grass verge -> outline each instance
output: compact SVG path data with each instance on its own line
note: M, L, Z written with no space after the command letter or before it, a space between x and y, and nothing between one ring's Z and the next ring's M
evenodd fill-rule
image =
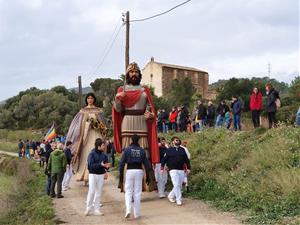
M191 154L192 172L189 178L191 191L187 196L204 200L226 211L237 211L235 212L246 214L248 218L245 222L255 224L300 224L300 129L296 129L291 127L280 127L276 129L268 130L262 128L254 131L233 132L221 129L209 129L201 133L187 134L175 134L188 141L188 148ZM171 139L172 134L165 136L167 140Z
M9 199L10 204L4 215L0 217L0 224L54 224L54 209L51 200L44 194L45 181L45 177L42 171L37 164L34 163L25 159L14 158L6 156L1 156L0 165L0 169L6 176L11 177L17 182L10 182L10 190Z

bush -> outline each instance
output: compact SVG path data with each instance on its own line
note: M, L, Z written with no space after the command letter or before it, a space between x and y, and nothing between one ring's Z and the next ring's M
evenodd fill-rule
M0 163L0 169L6 176L15 177L16 181L10 189L9 200L11 203L7 213L0 217L0 224L54 224L54 210L51 201L48 196L46 196L44 192L45 178L43 172L38 165L30 161L23 159L9 157L5 156L4 158L2 155Z

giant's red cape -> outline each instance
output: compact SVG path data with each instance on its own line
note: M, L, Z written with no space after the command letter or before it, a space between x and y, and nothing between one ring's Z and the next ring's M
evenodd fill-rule
M151 105L152 113L154 113L154 116L153 120L149 120L147 121L148 125L148 142L151 160L152 163L159 163L159 152L157 134L156 118L156 114L152 97L150 91L149 87L144 87L145 92L147 96L149 104ZM122 139L121 134L121 127L122 121L124 117L124 112L117 112L113 106L112 108L112 116L114 136L114 147L115 145L116 152L121 153L122 151L122 147L121 143ZM139 100L142 93L142 91L140 90L127 90L124 99L118 99L122 101L122 105L126 107L131 107ZM123 87L119 87L117 93L121 92L123 91Z

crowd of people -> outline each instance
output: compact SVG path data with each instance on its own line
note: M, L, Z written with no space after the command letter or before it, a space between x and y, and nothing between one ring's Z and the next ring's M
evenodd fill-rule
M183 105L178 107L174 106L169 113L164 109L159 109L157 113L157 122L158 132L167 133L170 131L179 132L199 132L208 127L224 127L228 129L232 128L236 131L242 129L241 124L241 115L244 107L244 103L237 95L233 95L231 101L222 100L216 107L212 101L208 101L206 106L202 100L198 100L196 105L190 113L187 108L187 107ZM276 113L280 105L279 91L275 90L271 83L265 84L266 94L266 100L265 107L263 107L263 94L256 86L249 97L250 103L249 107L251 111L253 126L256 128L261 126L261 112L265 109L267 115L269 128L275 127L277 122L276 117Z
M130 218L132 208L135 219L141 215L141 206L140 206L144 174L143 167L146 172L146 183L149 184L149 171L154 167L157 186L158 197L161 199L167 197L171 203L175 203L179 206L182 205L182 189L183 185L187 185L187 176L190 172L191 167L189 159L190 154L187 148L183 145L178 137L172 137L169 145L163 137L158 139L160 163L152 164L146 159L146 152L139 144L140 137L134 134L131 138L131 143L128 147L124 149L120 162L120 177L124 177L124 173L126 173L125 188L124 187L125 197L125 205L126 211L125 218ZM32 157L28 159L37 158L34 156L38 155L44 160L37 160L44 169L47 177L45 191L52 198L64 198L62 192L70 189L70 182L74 172L72 168L72 163L73 155L71 150L73 144L71 141L63 142L58 139L49 141L40 142L28 141L29 150L34 152ZM101 198L104 182L108 176L109 168L114 167L115 162L114 155L115 153L114 146L111 140L104 140L97 138L94 143L94 147L90 152L87 159L88 179L88 191L85 215L103 215L100 209L103 205L101 202ZM165 188L168 178L169 173L173 188L166 197L165 193ZM22 149L26 147L27 141L24 145L21 139L18 147Z

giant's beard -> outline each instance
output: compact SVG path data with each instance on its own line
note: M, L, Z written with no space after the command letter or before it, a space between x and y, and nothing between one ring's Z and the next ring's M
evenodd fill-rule
M141 76L134 76L130 77L127 73L126 78L126 83L129 84L136 85L140 85L141 80Z

